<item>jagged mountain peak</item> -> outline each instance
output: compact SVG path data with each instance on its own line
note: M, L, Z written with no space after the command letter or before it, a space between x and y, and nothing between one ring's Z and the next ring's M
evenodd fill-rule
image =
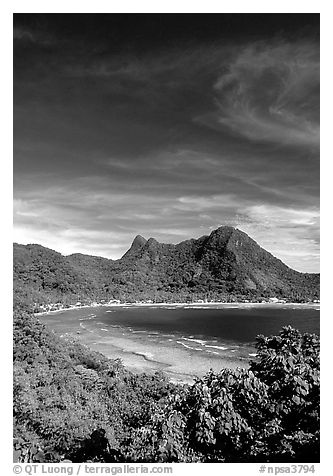
M216 239L226 241L231 237L236 230L234 227L228 226L222 226L212 231L209 236L210 239Z
M227 299L229 295L253 297L282 296L300 299L319 299L319 275L305 274L293 270L263 248L244 232L231 226L222 226L212 231L210 235L184 241L175 245L162 243L153 238L146 239L139 234L135 237L130 248L120 260L110 260L77 254L66 257L42 247L40 252L34 245L14 245L15 274L20 277L20 286L27 287L26 276L30 277L29 284L36 294L41 293L57 296L64 292L72 293L72 289L77 289L79 296L103 293L103 299L122 295L126 298L143 294L151 298L168 299L175 295L183 299L192 299L193 295L221 299Z
M126 258L127 258L136 254L147 242L147 240L143 237L140 235L136 235L136 236L133 241L131 246L127 252L123 255L121 259Z
M250 239L250 237L244 232L235 227L226 225L227 226L221 226L214 230L210 233L209 237L213 238L214 237L218 237L219 239L223 239L228 240L232 237L240 238L242 237L245 239Z
M208 237L207 241L207 245L209 248L224 249L229 246L230 248L230 244L237 241L240 242L245 242L249 239L248 235L247 235L236 228L229 226L222 226L212 231Z
M142 247L147 241L144 237L138 234L134 239L132 243L131 248L135 248Z
M150 237L147 242L147 245L158 245L160 244L155 238L151 237Z
M217 228L213 230L212 230L211 234L216 233L232 233L237 230L235 227L228 225L222 225Z

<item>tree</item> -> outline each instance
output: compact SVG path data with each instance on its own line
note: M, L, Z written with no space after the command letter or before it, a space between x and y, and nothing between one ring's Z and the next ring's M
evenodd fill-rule
M257 462L315 462L319 460L319 340L316 335L302 334L290 327L284 327L278 336L267 337L259 336L257 340L258 354L256 360L252 362L249 369L224 369L217 373L211 371L191 386L187 386L173 394L161 409L154 414L148 424L133 433L130 456L134 462L138 454L141 461L173 461L186 462L190 461Z

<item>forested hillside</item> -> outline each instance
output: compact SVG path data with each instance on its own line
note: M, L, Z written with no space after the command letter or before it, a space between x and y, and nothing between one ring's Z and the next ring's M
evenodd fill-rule
M67 304L115 299L130 301L150 299L154 301L194 301L198 299L219 300L239 300L243 299L258 300L270 297L276 297L301 302L319 298L319 274L300 273L293 270L262 248L245 233L231 227L220 227L207 236L182 242L176 245L159 243L153 237L146 241L143 237L137 236L128 252L119 260L114 261L103 258L77 254L66 256L38 245L14 245L14 291L32 304L61 302Z
M258 354L248 370L235 370L223 369L218 373L211 372L191 385L174 385L168 382L162 374L148 375L135 375L126 370L118 360L110 360L73 340L59 337L45 328L38 319L20 305L16 305L14 316L14 460L24 462L57 462L68 460L75 462L95 461L106 462L313 462L319 461L319 341L316 335L302 334L291 328L284 328L278 336L259 337L257 341Z
M160 373L152 376L142 375L135 375L125 370L120 361L109 360L101 354L92 351L73 340L61 339L47 329L30 313L21 309L14 312L14 444L15 448L14 457L23 459L25 454L30 460L47 461L59 461L66 457L74 461L79 459L84 460L94 457L112 461L112 450L116 455L129 438L133 428L146 424L156 402L164 400L174 387ZM97 454L107 449L99 449L89 440L93 430L104 430L109 443L107 455Z
M88 461L109 462L314 462L319 460L319 337L301 333L291 328L284 328L278 336L257 337L257 356L248 369L223 369L217 373L210 372L190 385L176 385L169 382L162 373L136 375L125 369L119 360L110 360L65 336L59 337L45 327L32 312L34 302L68 302L113 298L134 299L142 295L149 297L162 295L170 299L204 295L208 289L217 296L232 296L269 295L275 288L288 295L295 289L309 297L317 295L318 276L302 274L292 270L261 248L245 234L234 229L222 228L208 236L174 245L159 244L156 240L137 237L129 251L118 261L76 254L67 257L38 245L14 245L14 460L30 462Z

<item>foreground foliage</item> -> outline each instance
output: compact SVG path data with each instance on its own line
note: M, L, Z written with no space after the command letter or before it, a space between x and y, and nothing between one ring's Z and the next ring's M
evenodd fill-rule
M248 369L222 370L218 373L210 372L190 386L172 385L162 374L148 375L135 375L127 371L119 360L110 360L71 339L60 338L44 327L36 317L22 308L15 311L14 322L14 459L18 461L41 462L45 461L58 462L68 459L72 461L193 462L259 462L263 461L278 462L315 462L319 460L319 340L316 335L302 334L290 327L284 327L278 336L257 337L257 356Z
M252 362L249 370L241 369L235 370L223 369L218 373L210 372L201 379L197 379L195 384L173 394L158 412L153 415L148 425L136 430L131 449L132 458L152 461L253 462L313 462L319 460L319 341L317 335L303 334L287 326L276 336L267 338L260 336L257 340L258 356L256 361Z
M32 315L21 311L15 314L14 322L14 437L19 440L14 442L21 447L23 454L24 442L30 442L32 446L44 450L44 457L50 461L58 461L68 456L74 457L76 453L82 453L82 445L95 429L105 428L108 441L114 450L118 450L129 435L130 428L144 426L151 413L151 407L155 401L161 401L172 391L173 385L167 382L163 375L157 373L151 376L145 375L135 375L125 370L119 360L109 360L103 356L70 339L61 339L47 329Z

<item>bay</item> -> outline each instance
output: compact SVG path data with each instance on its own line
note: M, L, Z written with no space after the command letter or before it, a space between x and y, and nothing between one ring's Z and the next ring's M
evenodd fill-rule
M111 358L121 358L126 366L134 371L149 372L162 369L177 381L189 381L196 375L203 375L211 368L217 371L224 367L247 367L250 360L256 357L255 341L257 335L262 334L267 336L277 334L283 326L290 325L300 331L320 334L320 315L318 306L310 305L227 304L212 306L199 305L195 306L180 305L150 306L107 306L73 309L43 316L43 321L61 336L70 335L74 336L93 349L101 352Z

